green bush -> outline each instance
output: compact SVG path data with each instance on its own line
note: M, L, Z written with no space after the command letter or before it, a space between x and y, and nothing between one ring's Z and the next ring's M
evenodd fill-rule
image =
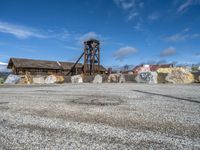
M0 84L3 84L4 83L4 79L2 78L0 78Z

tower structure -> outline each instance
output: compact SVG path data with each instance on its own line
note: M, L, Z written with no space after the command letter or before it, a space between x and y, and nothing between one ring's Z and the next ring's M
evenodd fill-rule
M84 75L96 75L94 74L99 73L100 69L100 42L98 40L94 39L91 39L84 42Z

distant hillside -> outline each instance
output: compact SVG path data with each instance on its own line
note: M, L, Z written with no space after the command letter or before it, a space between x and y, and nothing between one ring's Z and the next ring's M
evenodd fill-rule
M8 76L8 75L12 73L10 72L0 72L0 78L3 78L5 80Z
M0 62L0 73L5 72L7 73L10 72L12 71L9 69L7 69L7 63Z
M136 65L127 65L121 66L115 65L117 66L109 66L106 68L112 68L112 71L117 72L128 70L132 70L135 66Z
M9 69L7 69L7 63L4 63L0 62L0 78L3 78L5 80L10 73L11 75L11 70Z

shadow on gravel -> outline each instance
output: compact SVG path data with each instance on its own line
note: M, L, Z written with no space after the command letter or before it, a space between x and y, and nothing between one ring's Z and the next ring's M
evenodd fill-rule
M133 91L142 93L147 94L161 96L169 98L173 98L174 99L186 101L196 103L198 103L199 105L200 101L195 100L191 99L177 97L169 95L161 94L157 93L153 93L144 91L137 90L133 90Z

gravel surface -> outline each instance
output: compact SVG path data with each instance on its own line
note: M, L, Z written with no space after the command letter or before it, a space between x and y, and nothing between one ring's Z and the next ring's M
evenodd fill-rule
M33 86L7 85L0 86L0 149L6 150L19 149L54 149L58 150L63 149L157 149L200 149L200 87L198 84L190 85L172 85L168 84L158 85L151 85L130 83L128 84L73 84Z

